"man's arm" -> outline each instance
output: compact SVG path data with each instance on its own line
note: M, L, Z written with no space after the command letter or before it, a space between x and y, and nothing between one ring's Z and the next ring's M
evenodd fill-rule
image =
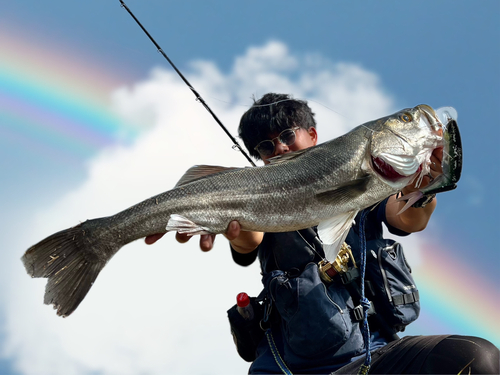
M255 250L259 246L263 239L264 234L263 232L241 231L241 227L237 221L232 221L228 228L232 226L235 229L230 233L226 233L225 235L231 243L231 247L237 252L243 254L247 254Z
M396 196L394 195L389 198L386 207L386 218L388 223L392 226L405 232L410 233L421 231L425 229L436 206L436 198L435 198L423 208L415 208L411 207L399 215L396 214L404 207L406 202L396 202Z

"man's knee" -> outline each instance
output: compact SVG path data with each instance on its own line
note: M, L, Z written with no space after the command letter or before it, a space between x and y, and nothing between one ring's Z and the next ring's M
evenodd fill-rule
M489 341L479 337L454 335L446 338L437 345L429 355L427 365L432 366L436 371L436 367L449 366L454 368L448 368L448 370L458 371L462 374L500 374L500 352L498 348Z

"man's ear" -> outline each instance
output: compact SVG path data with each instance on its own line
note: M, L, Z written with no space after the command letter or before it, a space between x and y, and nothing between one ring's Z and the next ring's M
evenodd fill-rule
M308 130L308 133L311 138L313 145L316 145L318 141L318 135L316 129L314 127L310 127Z

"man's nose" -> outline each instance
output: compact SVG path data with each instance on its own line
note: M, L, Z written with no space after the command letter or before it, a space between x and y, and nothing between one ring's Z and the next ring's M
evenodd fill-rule
M282 143L278 140L276 140L275 149L275 155L280 155L289 152L289 147L286 145Z

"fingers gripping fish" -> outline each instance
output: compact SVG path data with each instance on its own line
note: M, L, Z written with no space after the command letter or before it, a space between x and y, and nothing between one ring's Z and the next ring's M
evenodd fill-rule
M308 149L286 154L273 159L270 165L251 168L232 168L201 166L191 168L173 189L139 203L115 215L86 221L72 228L55 233L28 249L21 259L31 277L48 277L44 300L45 304L53 304L59 315L68 316L76 309L109 259L123 246L130 242L153 234L174 231L191 234L224 233L232 220L237 220L244 231L284 232L302 229L317 225L320 238L331 250L326 258L334 259L351 226L357 212L376 203L397 192L418 176L429 162L431 153L446 142L442 135L442 123L434 110L426 105L420 105L359 126L341 137Z

